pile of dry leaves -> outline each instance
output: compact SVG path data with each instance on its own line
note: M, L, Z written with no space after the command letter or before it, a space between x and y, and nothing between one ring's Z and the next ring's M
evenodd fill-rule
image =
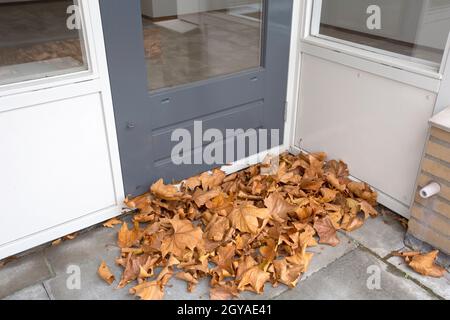
M302 154L297 156L286 154L281 155L278 171L272 175L261 175L261 169L267 167L267 163L256 165L238 173L226 176L220 169L184 180L179 186L165 185L161 179L153 185L149 193L127 201L127 205L138 210L133 219L134 225L132 229L124 222L118 235L118 243L122 253L116 262L124 268L119 289L134 281L138 284L129 291L143 299L163 299L165 285L172 276L187 282L187 288L191 293L201 278L210 277L211 299L228 299L236 296L243 291L262 293L267 281L275 286L281 283L293 288L306 271L313 256L307 249L320 243L335 246L340 242L336 231L340 229L351 231L360 227L368 217L377 215L375 208L377 195L367 184L350 181L347 165L340 161L326 161L326 155L322 153L308 155ZM103 262L98 273L109 283L113 283L114 277ZM155 275L156 268L162 268L159 274ZM121 222L113 219L110 225Z

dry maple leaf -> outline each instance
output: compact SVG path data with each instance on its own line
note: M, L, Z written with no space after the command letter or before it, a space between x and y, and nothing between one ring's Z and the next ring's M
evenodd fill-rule
M229 286L217 286L210 289L210 299L213 300L229 300L233 298L238 296L239 292L237 289Z
M336 197L339 192L339 191L328 189L330 188L321 188L320 191L322 195L322 199L320 200L324 203L326 203L333 202L336 198Z
M105 261L102 261L98 271L99 276L110 285L115 281L115 277L111 272L107 265L106 265Z
M259 224L258 219L268 219L269 213L267 208L258 208L248 204L245 204L232 211L228 217L233 227L245 233L257 234L259 229Z
M236 248L233 243L229 243L228 245L219 247L217 250L217 255L211 261L218 266L211 271L218 274L220 279L227 277L233 276L235 274L233 266L234 259Z
M222 171L218 169L214 169L211 173L207 172L201 174L199 178L201 182L203 190L207 191L207 190L220 186L224 180L226 176L226 174Z
M61 244L62 242L62 238L61 238L54 240L51 244L51 246L57 246Z
M363 226L365 219L359 215L352 217L348 216L350 215L345 215L343 221L341 225L342 229L343 229L348 232L351 232L356 230Z
M319 236L319 243L326 244L328 244L332 246L337 246L340 242L337 236L336 231L331 220L327 215L325 218L320 218L316 220L314 224L314 228L317 232Z
M274 220L281 223L285 222L288 218L288 213L295 212L298 206L293 205L288 202L278 193L272 193L269 197L264 200L264 203L268 210L269 214L272 218Z
M339 178L336 177L334 173L327 173L326 176L326 181L334 188L341 192L343 192L345 191L347 187L346 185L341 183L339 179Z
M128 229L128 224L125 222L123 222L122 226L118 234L118 246L121 248L127 248L131 247L137 243L139 241L141 234L138 221L134 223L134 228L131 230Z
M114 226L122 223L122 221L116 218L113 218L109 220L104 223L103 224L104 227L109 228L114 228Z
M277 281L286 285L290 287L290 288L294 288L297 284L302 274L302 266L298 265L293 266L288 263L286 259L276 260L273 263L275 271Z
M370 188L366 183L362 182L352 182L348 183L347 188L355 195L359 198L365 200L371 205L376 205L377 201L377 192L374 191L370 189Z
M169 221L172 226L173 230L173 234L167 237L162 241L161 248L162 255L165 256L169 253L173 253L175 257L183 257L187 247L187 249L192 250L197 246L201 246L203 233L200 227L194 227L192 223L188 220L170 219Z
M368 216L374 217L378 216L378 214L377 210L372 207L367 201L361 201L360 203L360 207L362 211L366 214L366 218Z
M149 255L145 254L140 255L136 255L130 252L127 259L125 264L125 268L122 274L121 280L119 283L118 288L122 288L132 281L137 279L141 273L141 267L148 272L150 261L153 259Z
M326 167L326 172L334 174L336 178L345 178L349 176L350 175L347 164L340 160L339 161L333 160L329 160L331 161L328 161L325 167Z
M426 254L416 255L413 256L409 266L417 272L423 275L428 276L434 277L438 278L443 277L446 271L445 269L435 264L435 261L439 253L438 249L433 251Z
M255 266L244 272L238 286L238 290L242 291L246 291L246 290L255 292L259 294L263 293L265 283L270 280L270 273L261 270L259 266Z
M200 186L201 186L201 181L199 177L198 176L194 176L184 181L183 184L184 186L193 191L196 188Z
M164 296L164 291L159 282L160 281L154 281L150 282L144 282L130 289L130 293L135 295L139 297L143 300L162 300Z
M163 181L163 179L159 179L157 182L152 185L150 189L153 194L162 199L167 200L179 200L183 197L183 193L180 192L175 186L171 185L165 185Z
M199 189L194 193L193 198L194 201L198 207L200 207L204 205L210 200L214 198L219 196L221 194L221 190L218 188L217 188L207 191L203 191Z
M230 221L225 217L215 215L213 219L210 221L205 230L208 239L217 242L222 241L226 233L230 228Z

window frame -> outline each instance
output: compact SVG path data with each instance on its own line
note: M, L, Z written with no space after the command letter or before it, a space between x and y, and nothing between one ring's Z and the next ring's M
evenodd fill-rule
M41 90L70 84L80 82L92 80L99 78L99 70L98 63L96 59L96 53L94 44L95 32L92 24L91 9L89 4L90 0L74 0L74 5L78 5L80 9L80 17L82 27L80 31L80 41L82 46L83 56L85 58L86 70L72 72L68 72L63 74L52 76L9 83L0 85L0 97L5 96L14 95L31 91Z
M449 54L450 46L450 32L441 64L435 63L429 61L403 55L377 48L323 35L319 33L322 5L322 0L304 0L304 20L305 22L304 29L301 35L301 42L305 44L314 46L350 55L351 56L402 70L433 79L440 80L442 79Z

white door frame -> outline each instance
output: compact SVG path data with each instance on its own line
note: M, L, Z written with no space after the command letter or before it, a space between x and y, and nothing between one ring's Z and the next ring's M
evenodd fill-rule
M17 109L26 108L62 100L98 93L101 97L104 128L107 137L109 161L105 166L110 166L115 200L111 206L92 212L81 212L78 218L56 226L49 226L49 228L36 233L5 244L0 244L0 259L26 250L106 220L120 214L123 206L124 196L121 168L110 85L100 10L98 1L86 0L78 0L84 21L83 29L83 35L86 45L86 54L88 58L89 70L76 73L0 86L0 115L4 112L13 112ZM64 192L63 185L60 192ZM33 223L31 221L19 223ZM11 214L6 211L2 214ZM47 205L51 206L51 202Z

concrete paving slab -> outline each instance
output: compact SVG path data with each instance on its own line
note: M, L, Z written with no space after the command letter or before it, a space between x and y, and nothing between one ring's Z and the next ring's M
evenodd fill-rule
M117 227L114 229L100 227L80 235L73 240L63 242L59 245L50 247L45 250L45 255L49 263L56 275L66 274L68 266L75 265L81 266L94 260L104 259L108 265L113 265L115 258L119 256L120 251L116 244L117 240Z
M302 277L301 281L303 281L315 273L326 267L349 252L357 248L355 242L343 234L339 234L340 243L337 247L332 247L328 245L320 245L308 249L309 252L313 252L314 256L306 273ZM291 289L286 286L281 284L274 288L271 284L266 284L264 292L261 296L250 292L245 292L241 294L240 299L257 300L264 300L271 299Z
M432 290L436 294L447 300L450 300L450 275L448 272L441 278L436 278L423 276L419 274L413 270L408 266L403 258L399 257L392 257L387 261L400 270L406 273L410 277L416 280L426 287Z
M120 254L120 250L116 244L119 225L112 229L100 227L79 236L73 240L64 242L57 246L48 248L45 252L47 258L57 277L43 282L51 299L61 300L79 300L93 300L102 299L106 300L125 299L134 299L134 297L128 293L128 289L133 285L130 284L127 288L116 290L123 269L115 264L115 260ZM97 271L103 259L116 277L116 281L110 286L99 277ZM74 279L75 273L80 275L80 289L76 288L72 289L66 283Z
M21 290L3 299L6 300L49 300L49 296L48 296L43 284L40 283L27 288Z
M391 273L387 265L383 262L371 254L360 249L355 249L330 265L301 282L297 288L287 291L275 299L314 300L349 299L364 300L388 300L405 299L409 300L426 299L435 299L436 297L413 282L405 278L400 274ZM368 280L370 284L375 285L374 289L368 289ZM376 284L375 278L379 275L379 288Z
M362 244L365 247L374 252L381 257L384 258L392 252L400 249L404 247L404 237L406 231L397 220L393 219L391 215L385 214L373 219L369 218L361 228L355 231L346 233L346 235Z
M55 277L44 282L44 285L49 295L50 299L55 300L124 300L135 299L135 296L129 294L129 290L133 285L133 283L122 289L116 289L120 279L121 271L121 267L117 266L109 259L105 259L111 271L116 276L116 281L110 286L98 276L97 271L102 259L98 257L80 265L74 264L68 267L67 273L60 273Z
M0 268L0 299L8 296L16 292L41 282L53 276L43 255L41 251L40 253L31 254L18 259L7 264L4 267Z

